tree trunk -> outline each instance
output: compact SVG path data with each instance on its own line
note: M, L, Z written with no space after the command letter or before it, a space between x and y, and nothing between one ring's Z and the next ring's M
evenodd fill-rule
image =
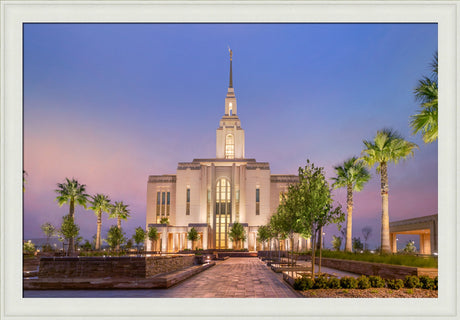
M316 231L313 231L312 240L312 258L311 274L313 281L315 278L315 246L316 242L315 241L316 235Z
M347 185L347 217L346 236L345 251L350 252L352 251L352 220L353 200L353 192L352 185L351 183Z
M318 274L321 275L321 264L322 254L323 238L322 236L323 232L323 227L321 227L320 230L321 237L320 238L319 253Z
M96 243L95 248L96 250L100 250L101 246L101 231L102 217L101 219L102 212L100 211L98 212L97 221L97 226Z
M72 199L70 200L69 209L69 215L71 218L74 223L74 214L75 208L74 199ZM70 238L69 240L68 249L68 255L72 255L74 251L74 238Z
M382 207L382 214L381 237L381 251L384 253L391 253L390 243L389 226L389 221L388 198L388 193L389 189L388 184L388 180L387 163L383 161L380 165L381 175L381 185Z
M319 232L318 233L316 241L316 250L319 250L320 248L320 246L322 234L323 233Z
M117 219L117 226L120 231L121 231L121 219L119 216ZM116 247L116 250L119 251L120 249L120 244L118 243Z

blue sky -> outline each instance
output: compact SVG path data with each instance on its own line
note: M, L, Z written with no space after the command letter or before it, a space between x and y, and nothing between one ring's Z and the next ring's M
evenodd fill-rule
M215 156L215 130L224 111L224 100L228 83L228 45L234 50L233 70L239 117L246 132L246 157L270 162L272 173L293 173L309 159L318 165L325 166L328 178L334 175L332 167L361 152L364 139L371 139L380 128L391 127L420 146L413 158L390 168L390 221L437 213L437 143L425 145L419 136L412 136L408 124L409 118L418 108L412 92L419 78L430 73L429 64L437 47L437 24L25 24L24 29L24 167L29 175L26 187L24 213L24 238L41 236L40 225L47 221L58 224L69 207L58 208L53 190L66 177L74 177L86 185L90 194L106 193L114 200L129 203L133 217L123 225L130 236L136 226L145 226L146 184L149 174L175 173L177 162ZM373 178L361 193L355 195L354 235L362 237L361 230L366 224L373 228L369 243L379 244L380 206L379 179L372 168ZM96 232L96 218L92 212L79 208L76 217L83 236L88 239ZM338 190L335 199L345 205L345 190ZM332 226L327 230L326 243L339 231ZM116 221L104 219L103 233Z

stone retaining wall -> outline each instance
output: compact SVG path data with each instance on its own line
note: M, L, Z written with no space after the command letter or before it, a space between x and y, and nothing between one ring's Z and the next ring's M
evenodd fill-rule
M182 269L191 266L195 264L195 255L185 255L183 256L158 256L146 257L146 262L145 277L149 278L157 274L162 273L170 272Z
M371 275L377 275L385 279L403 279L408 275L414 275L418 276L423 275L434 277L438 275L438 271L437 268L422 268L406 266L394 265L379 263L366 262L362 261L347 260L328 258L322 258L322 266L358 274L370 276ZM319 259L317 258L314 264L318 264Z
M192 255L182 255L178 256L125 257L53 257L40 259L39 278L94 278L117 277L146 278L151 277L157 274L179 270L194 264L195 257Z

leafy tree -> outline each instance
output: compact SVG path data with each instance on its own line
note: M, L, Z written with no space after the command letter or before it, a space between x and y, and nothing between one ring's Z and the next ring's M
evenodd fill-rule
M52 236L56 235L57 230L56 229L51 223L47 222L42 225L41 224L41 229L45 235L47 239L47 240L46 244L49 245L49 240Z
M410 125L414 135L420 132L422 133L422 137L425 143L431 143L437 140L438 134L438 54L436 52L431 63L432 73L431 77L424 76L418 83L417 87L414 90L416 100L421 103L418 113L410 117Z
M353 249L356 253L356 251L359 251L363 250L363 245L359 236L357 239L355 236L352 241L353 241Z
M232 226L229 231L229 239L232 241L236 242L237 248L238 250L240 247L241 242L246 240L246 233L245 233L243 225L238 222L235 222Z
M87 239L84 244L81 247L83 250L88 251L92 249L92 245L91 244Z
M116 218L117 220L117 226L121 231L121 221L122 219L126 221L130 216L130 210L128 209L128 205L124 205L122 201L121 202L117 202L112 206L110 211L109 218ZM117 250L119 250L121 246L117 245Z
M139 245L144 242L147 234L145 230L141 227L140 226L135 229L135 234L133 235L133 239L136 244L137 248L138 252L139 250Z
M365 183L368 182L371 176L363 161L358 160L356 157L352 157L344 162L343 165L334 167L337 176L333 178L334 182L333 186L335 189L345 187L347 190L347 222L346 229L347 231L345 241L345 251L351 252L352 248L352 222L353 200L353 191L358 192L362 190Z
M75 245L76 249L78 248L80 243L83 241L83 237L81 236L79 236L75 238Z
M269 225L262 225L264 226L259 226L258 230L258 234L257 239L261 244L262 242L263 250L265 250L265 243L270 240L271 236L271 231Z
M197 231L193 226L187 234L187 239L191 241L192 241L192 251L195 243L195 241L199 240L199 235Z
M404 249L403 250L404 252L409 253L414 253L416 252L415 241L411 240L409 240L406 245Z
M300 189L299 185L295 184L296 185L289 185L287 194L283 194L283 197L281 202L277 209L278 223L281 233L288 237L290 241L291 247L291 263L293 263L294 257L294 239L295 235L304 232L303 227L300 221L299 209L300 205L301 198L300 193Z
M69 215L65 215L64 217L63 215L63 220L60 228L59 231L63 238L68 240L70 242L68 243L73 243L73 239L79 234L79 230L80 230L79 226L75 224L74 219ZM69 255L73 253L73 248L69 247L68 253Z
M283 227L280 215L276 213L276 214L272 215L269 222L270 228L272 231L272 235L274 239L276 239L277 244L278 248L278 258L280 261L281 257L281 249L280 242L281 240L285 240L287 237Z
M372 228L369 226L364 226L366 227L362 228L362 232L364 239L364 249L367 250L368 250L367 241L369 237L372 232Z
M114 225L110 227L110 228L107 235L107 240L106 240L112 250L116 247L118 251L121 245L126 241L125 234L119 227Z
M165 217L162 217L160 220L160 224L164 224L168 225L170 224L169 222L169 218Z
M340 206L334 207L330 188L324 174L324 169L316 166L308 160L305 168L299 168L299 215L299 221L302 226L303 233L311 234L313 239L312 250L312 277L314 278L315 274L314 270L315 262L315 235L325 226L331 223L341 223L345 218ZM321 248L319 253L319 271L321 267Z
M159 235L157 228L153 227L150 227L148 231L148 236L149 240L153 242L153 248L156 248L156 244L160 236ZM154 251L156 250L151 250Z
M29 241L23 243L23 254L28 254L26 255L34 254L36 249L34 244L33 244L31 240L27 240Z
M92 200L90 201L91 205L90 209L94 211L94 212L97 217L97 227L95 250L100 250L101 246L101 233L102 217L102 213L104 212L108 213L110 212L112 207L110 203L110 199L106 195L102 194L95 194L97 195L91 197Z
M66 178L64 183L58 183L57 186L59 188L54 191L59 195L56 198L60 207L65 204L69 204L69 216L73 221L74 219L75 205L79 205L84 207L86 210L86 204L88 199L88 195L86 193L86 186L81 184L76 180L74 178L70 179ZM73 253L74 244L74 240L72 237L69 241L69 254Z
M333 235L332 245L333 247L336 251L340 251L340 250L342 243L342 237Z
M362 152L363 155L361 159L370 167L372 167L377 164L376 171L380 173L381 179L382 214L381 233L381 249L383 253L391 253L390 245L389 226L388 195L389 188L388 183L388 163L398 163L400 159L405 159L414 154L414 149L419 147L415 144L405 140L396 132L389 129L385 129L378 131L373 141L364 140L365 149Z
M126 247L125 245L126 249L131 249L133 244L133 243L132 239L128 239L127 243L126 241Z

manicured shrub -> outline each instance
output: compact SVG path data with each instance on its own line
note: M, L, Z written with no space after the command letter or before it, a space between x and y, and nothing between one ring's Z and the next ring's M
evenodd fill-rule
M301 277L296 279L295 278L294 285L295 286L293 286L295 290L300 290L302 291L307 290L313 288L314 283L312 279L308 277L304 276Z
M294 280L293 288L296 290L304 290L304 288L302 278L298 278Z
M436 290L438 290L438 277L437 275L434 279L435 289Z
M348 289L352 289L357 288L357 282L356 278L352 277L342 277L340 280L340 284L342 288Z
M427 276L421 276L419 277L420 283L421 288L425 289L434 290L435 288L435 283L434 279Z
M418 288L420 285L420 281L418 277L414 275L410 276L406 276L405 280L404 281L404 286L407 288Z
M370 276L369 279L371 286L372 287L377 288L381 288L385 287L385 281L379 276Z
M359 289L367 289L371 287L371 282L370 284L369 278L364 275L361 275L357 280L357 284Z
M324 289L328 288L328 280L327 278L323 276L320 276L315 279L313 288L316 289Z
M340 289L341 287L340 283L340 279L339 279L335 277L331 277L330 279L329 277L328 283L328 287L331 289Z
M392 280L387 280L387 285L389 289L399 290L400 288L404 287L404 284L403 280L399 279L396 279Z

